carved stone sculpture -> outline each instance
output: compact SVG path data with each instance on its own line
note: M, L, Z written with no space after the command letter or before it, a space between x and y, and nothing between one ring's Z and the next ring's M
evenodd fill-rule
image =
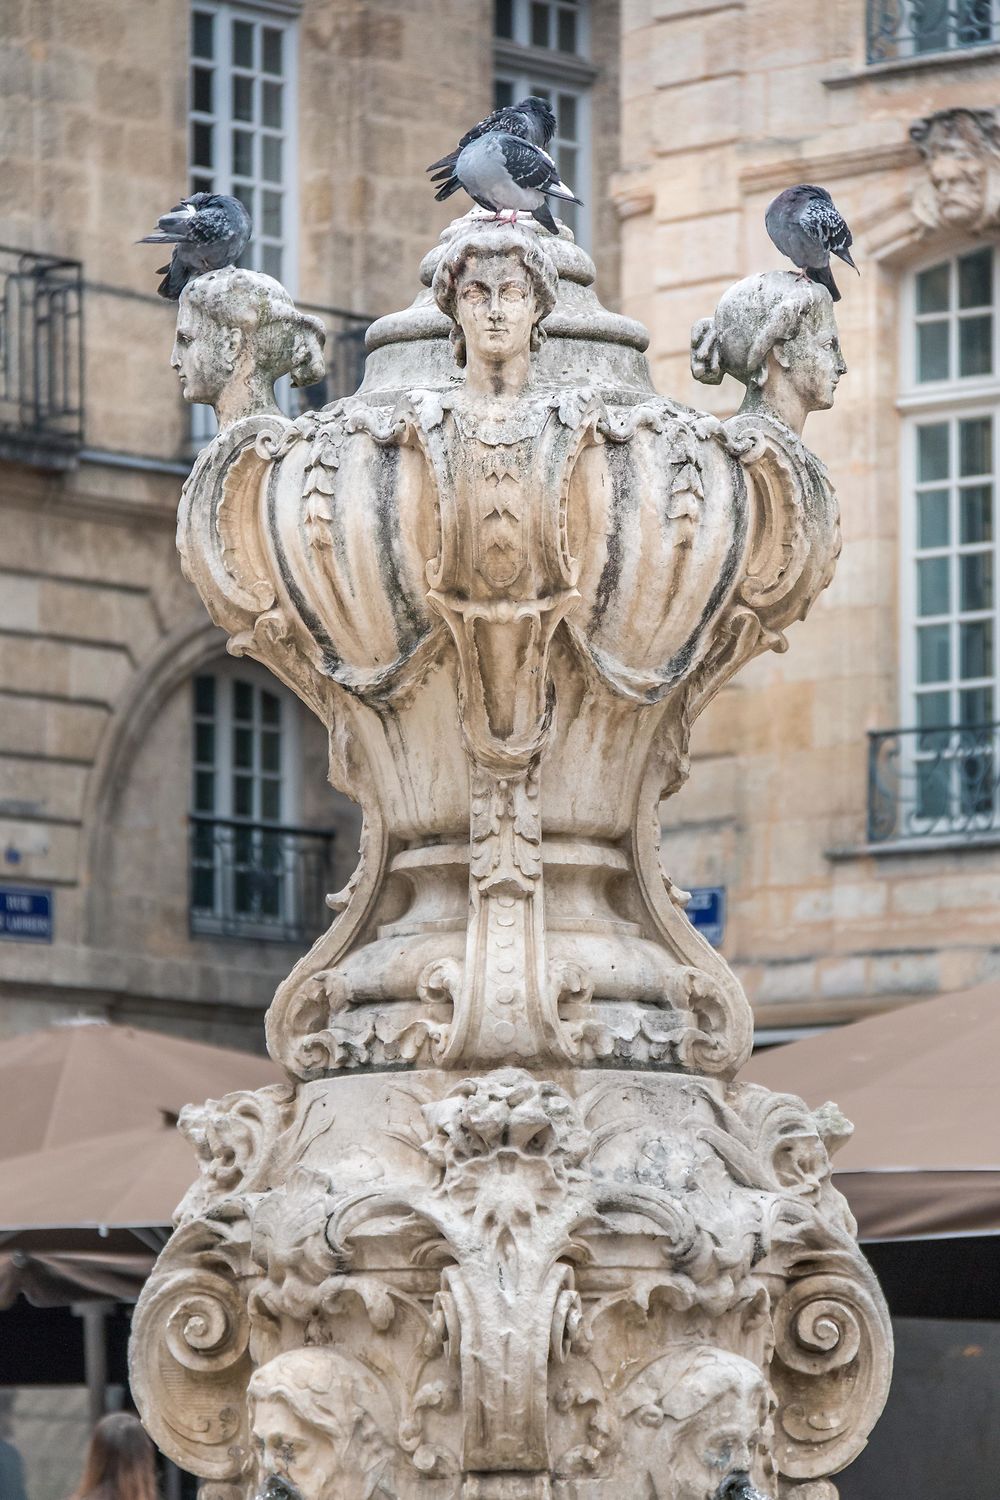
M909 131L923 158L925 171L914 187L913 210L918 221L928 230L952 229L979 232L1000 224L1000 123L996 110L956 108L939 111L914 123Z
M597 303L591 263L568 235L494 224L474 210L427 256L414 306L372 326L365 380L357 394L293 421L255 404L233 412L185 485L177 533L184 565L234 652L255 656L301 697L329 729L331 781L364 808L362 857L330 927L279 988L267 1018L268 1047L290 1082L184 1112L202 1170L135 1314L132 1387L159 1446L221 1496L298 1495L301 1500L618 1500L631 1493L681 1500L836 1500L829 1477L858 1454L885 1398L891 1360L889 1320L828 1161L850 1128L832 1105L819 1111L736 1079L752 1043L751 1009L731 969L685 918L685 896L661 869L658 804L685 780L692 722L716 691L754 654L776 648L830 578L839 545L836 502L822 467L800 441L806 413L829 406L843 366L828 294L786 272L740 282L694 335L695 369L711 380L729 371L748 386L743 409L726 424L655 394L644 358L645 331Z
M322 353L325 331L320 320L298 311L284 288L273 277L231 266L190 279L181 294L171 364L178 374L185 400L213 406L221 428L244 416L280 413L273 393L276 380L289 373L295 386L310 385L322 379L325 367Z

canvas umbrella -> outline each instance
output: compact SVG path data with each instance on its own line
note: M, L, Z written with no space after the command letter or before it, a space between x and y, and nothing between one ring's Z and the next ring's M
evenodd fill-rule
M244 1088L254 1089L280 1080L279 1071L267 1059L174 1036L96 1021L75 1021L0 1041L0 1159L145 1126L159 1126L165 1113L176 1116L184 1104ZM7 1220L0 1198L0 1231Z
M966 992L902 1006L881 1015L756 1055L740 1077L778 1091L798 1094L814 1107L832 1098L855 1125L855 1134L834 1157L835 1184L845 1193L858 1222L862 1241L901 1241L1000 1235L1000 984L1000 979Z
M86 1371L93 1416L103 1410L106 1363L105 1320L116 1302L134 1301L168 1232L173 1210L197 1172L194 1152L172 1123L185 1103L279 1082L282 1075L267 1059L157 1033L95 1022L63 1025L0 1042L0 1310L22 1295L35 1306L73 1305L83 1315Z

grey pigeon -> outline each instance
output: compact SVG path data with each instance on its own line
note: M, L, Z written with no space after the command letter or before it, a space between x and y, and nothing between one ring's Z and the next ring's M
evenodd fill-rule
M195 276L236 263L250 239L252 228L250 217L244 205L236 198L226 195L199 192L183 200L169 212L159 217L157 230L136 243L171 244L175 246L169 265L159 268L157 274L165 277L157 289L161 297L176 301L187 282Z
M830 254L836 255L857 271L850 252L853 235L826 189L813 185L801 184L782 191L770 204L765 214L765 225L772 242L811 280L825 286L835 302L840 300L840 294L830 269Z
M544 150L524 139L505 131L490 131L472 141L459 152L454 171L460 184L475 202L498 216L503 212L510 212L513 220L519 211L526 210L552 234L558 234L558 226L546 202L548 196L580 204L581 200L560 180L554 161Z
M497 109L480 121L463 135L456 149L429 166L426 170L432 175L432 182L440 185L435 195L436 201L444 201L460 188L461 184L454 171L455 165L462 150L483 135L492 132L505 132L526 140L542 148L547 146L555 133L556 119L548 102L538 96L529 96L515 104Z

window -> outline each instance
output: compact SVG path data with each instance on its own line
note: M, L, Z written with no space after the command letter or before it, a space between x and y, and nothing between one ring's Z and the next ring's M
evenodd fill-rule
M1000 42L1000 16L996 0L868 0L868 62L874 63L978 47Z
M294 232L296 221L295 69L297 38L295 23L282 14L224 4L198 3L192 10L189 94L190 116L190 192L213 191L235 195L245 204L253 221L253 236L239 264L273 275L293 292L296 273ZM218 427L211 408L195 404L191 410L191 438L196 447L212 439ZM286 405L290 386L286 377L278 386L279 405Z
M191 926L194 933L291 939L319 929L329 865L331 835L293 827L298 811L297 767L300 759L296 702L245 672L220 667L215 673L197 675L193 685L193 745L191 839Z
M547 99L557 119L556 134L548 149L555 160L562 180L584 201L584 207L553 201L554 212L584 244L589 234L589 201L591 194L590 148L590 87L596 71L589 63L589 8L585 0L496 0L494 11L495 57L494 106L506 106L530 94Z
M903 715L905 724L914 726L910 752L915 788L915 832L921 818L937 832L994 814L997 790L994 762L999 750L996 724L1000 693L998 550L997 456L1000 377L996 327L997 251L989 245L921 269L912 278L903 360L909 384L900 401L903 411L904 534L908 556L903 582L904 649Z
M294 182L295 178L294 97L295 27L288 19L223 4L196 6L192 13L190 98L190 190L230 193L245 203L254 224L254 236L241 263L285 281L293 275Z

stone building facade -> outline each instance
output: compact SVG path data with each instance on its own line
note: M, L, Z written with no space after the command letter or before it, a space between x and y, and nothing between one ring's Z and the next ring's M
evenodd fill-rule
M747 985L762 1033L776 1038L938 992L960 990L1000 975L1000 859L996 426L1000 411L1000 354L997 343L1000 51L995 30L969 9L851 0L627 0L622 29L622 167L613 184L622 226L623 309L650 327L657 385L683 399L728 413L739 397L728 379L715 394L691 380L688 331L735 278L782 263L764 231L764 208L782 187L806 181L826 185L852 228L860 278L838 262L839 324L848 370L820 446L842 503L843 552L835 580L797 636L797 652L762 658L704 714L692 737L697 774L666 811L665 864L680 885L726 894L723 948Z
M191 0L104 0L82 7L62 0L7 5L1 46L0 264L4 294L0 426L0 1036L86 1012L247 1047L262 1046L261 1016L277 981L328 918L321 896L346 882L356 861L358 816L325 785L325 741L309 714L252 664L231 659L179 567L173 536L179 490L207 424L182 403L169 362L175 312L155 295L157 250L132 244L190 187L239 192L249 203L258 229L250 263L283 279L302 307L325 318L330 372L319 402L354 387L367 320L411 301L420 259L465 200L436 206L423 172L507 86L549 90L557 105L561 162L585 185L584 237L598 246L605 302L617 301L616 219L607 184L616 161L618 5L612 0L514 0L493 10L489 0Z

